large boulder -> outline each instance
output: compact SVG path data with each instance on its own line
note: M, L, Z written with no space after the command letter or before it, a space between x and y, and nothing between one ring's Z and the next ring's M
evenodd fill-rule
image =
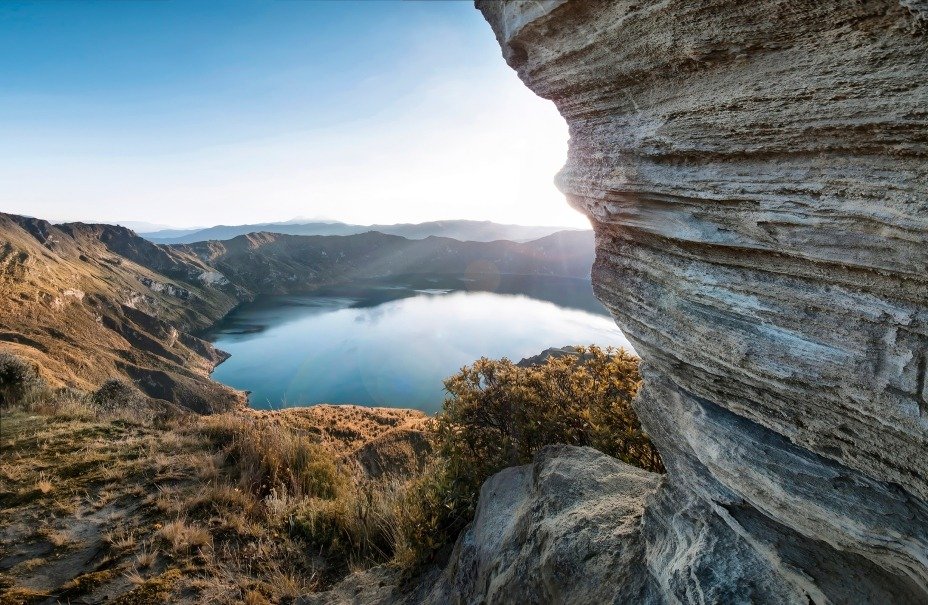
M448 565L444 570L432 568L411 582L401 582L401 572L385 566L353 574L328 591L302 596L298 605L392 604L396 603L445 605L581 603L651 603L660 601L654 581L645 569L642 523L646 500L654 494L661 481L661 476L628 465L590 448L558 445L543 448L529 465L509 468L489 478L482 487L475 518L458 539Z
M505 469L483 484L475 518L458 540L448 568L429 596L431 602L476 605L484 603L640 603L652 601L655 587L645 568L641 523L646 498L654 492L661 476L625 464L588 447L550 446L540 451L530 465Z

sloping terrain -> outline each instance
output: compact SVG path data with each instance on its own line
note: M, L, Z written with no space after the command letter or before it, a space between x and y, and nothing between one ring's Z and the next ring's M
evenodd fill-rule
M213 269L190 254L153 245L121 227L77 224L55 226L43 220L0 214L0 348L35 362L48 384L92 391L109 378L128 377L150 396L205 412L243 404L242 395L208 379L209 371L224 358L223 353L190 333L206 327L251 295L227 282L212 280Z
M35 363L50 386L94 390L109 378L120 377L135 383L147 396L201 411L221 410L243 404L244 395L209 380L209 373L226 355L195 335L214 323L237 305L259 294L286 294L356 279L415 273L470 274L479 277L501 273L587 277L592 263L592 233L583 231L560 232L533 242L465 242L437 237L415 240L373 232L349 236L292 236L257 232L227 240L175 246L156 245L121 227L77 223L54 225L42 220L0 213L0 348Z
M227 241L212 241L171 247L188 255L194 255L233 281L255 292L278 294L308 289L323 283L415 273L474 275L510 274L588 277L593 258L592 233L584 231L565 231L526 244L507 241L481 242L464 242L448 238L430 237L420 240L410 240L397 236L371 232L344 237L334 236L296 236L262 232L239 236Z
M271 411L261 410L248 410L249 414L268 424L279 424L324 444L339 454L340 459L368 477L380 477L386 475L411 476L421 471L431 451L426 435L429 430L429 417L421 411L396 408L373 408L351 405L320 405Z
M239 411L207 416L184 414L153 424L127 413L107 416L76 404L52 406L46 411L4 410L0 430L0 605L106 602L143 605L158 603L252 603L287 602L301 593L325 586L328 577L345 574L342 564L328 560L306 535L294 530L293 515L299 513L299 503L276 491L261 497L240 480L239 458L227 449L250 435L275 435L276 427L289 427L309 449L318 445L350 481L366 481L362 468L354 464L354 452L360 449L394 457L399 480L417 471L426 452L410 453L407 461L397 457L426 441L422 413L408 410L331 406L274 412ZM399 448L403 435L413 437L406 448ZM378 443L392 436L390 447L382 449ZM277 453L271 449L263 453L272 458Z

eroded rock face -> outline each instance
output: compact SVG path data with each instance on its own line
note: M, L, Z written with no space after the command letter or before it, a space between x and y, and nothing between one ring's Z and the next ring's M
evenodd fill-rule
M450 564L430 594L430 602L490 603L641 603L654 601L655 585L643 570L644 544L641 535L641 519L645 499L657 488L660 476L626 464L590 448L551 445L538 453L531 465L506 469L484 482L475 519L458 540Z
M645 385L636 407L668 466L668 482L651 498L644 517L644 562L662 600L689 602L928 602L928 162L928 10L923 2L706 1L551 0L534 2L478 2L511 65L534 92L554 101L571 128L569 159L556 181L571 203L591 218L598 238L593 286L644 360Z

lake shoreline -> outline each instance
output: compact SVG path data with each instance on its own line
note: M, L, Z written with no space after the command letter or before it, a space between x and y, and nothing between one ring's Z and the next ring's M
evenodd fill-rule
M250 391L248 405L255 409L283 409L324 403L417 409L429 414L437 411L443 398L442 380L480 357L509 357L517 360L566 342L632 348L593 294L590 282L581 278L509 275L495 276L494 291L487 290L486 276L413 274L394 278L325 285L306 293L259 297L240 306L215 325L207 336L214 345L231 356L213 371L210 378L239 391Z

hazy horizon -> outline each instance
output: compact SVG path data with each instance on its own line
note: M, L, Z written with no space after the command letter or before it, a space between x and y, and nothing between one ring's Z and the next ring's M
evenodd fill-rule
M469 2L228 2L220 12L207 2L163 3L80 3L35 1L0 4L0 70L5 80L0 103L0 210L59 221L142 222L174 228L283 222L297 216L367 225L463 219L513 224L588 227L587 219L569 207L552 182L566 157L567 129L552 103L534 96L500 58L499 48L484 20Z
M232 224L218 223L203 225L171 225L141 221L127 221L116 219L61 219L27 213L13 213L8 214L16 214L49 221L53 224L59 224L79 222L94 224L102 224L119 225L132 229L137 232L150 233L161 231L191 231L208 229L221 226L270 225L284 225L322 223L336 223L365 226L411 224L417 224L433 222L448 222L463 221L490 222L505 226L532 227L543 227L588 230L592 229L588 221L584 220L582 225L535 224L526 222L512 223L503 223L486 219L445 218L414 222L374 223L370 222L358 223L351 223L323 217L295 217L285 221L260 221L252 223L240 223ZM0 212L7 212L1 208Z

